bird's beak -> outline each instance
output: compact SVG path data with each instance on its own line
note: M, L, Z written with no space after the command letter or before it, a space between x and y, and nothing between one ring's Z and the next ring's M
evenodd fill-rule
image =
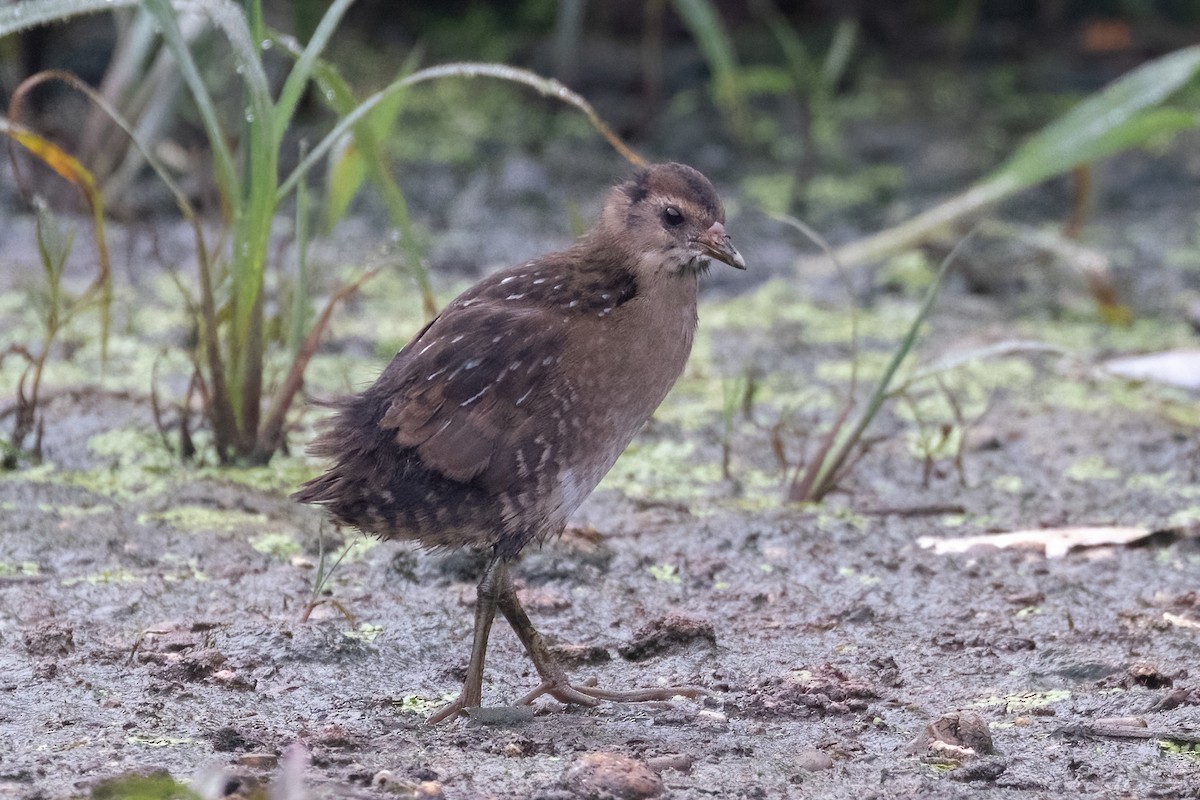
M745 260L732 244L730 238L721 222L714 222L706 232L696 240L705 254L724 263L741 270L746 270Z

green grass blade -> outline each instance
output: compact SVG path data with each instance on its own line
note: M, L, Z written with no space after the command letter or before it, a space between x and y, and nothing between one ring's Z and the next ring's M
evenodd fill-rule
M1181 49L1141 65L1083 101L1022 145L993 176L1007 175L1015 178L1020 186L1029 186L1082 164L1100 159L1144 142L1151 137L1176 131L1196 123L1196 115L1160 109L1157 113L1146 114L1195 77L1200 68L1200 45Z
M821 68L822 83L832 89L842 78L848 66L857 42L859 26L857 19L853 18L844 18L838 24Z
M815 72L808 48L792 26L770 0L760 0L754 6L779 46L791 75L794 85L799 88L809 88L814 82Z
M204 7L213 22L227 37L242 84L245 100L243 139L245 143L241 190L233 200L233 248L231 268L233 287L230 310L231 325L226 338L226 353L231 375L230 394L237 414L241 453L253 451L261 412L263 352L264 345L262 287L271 231L277 206L275 200L278 177L278 147L276 142L274 106L261 59L262 36L253 31L261 27L261 10L257 1L248 3L249 16L229 0L204 0Z
M1042 129L1015 152L1003 165L962 193L898 225L842 247L838 252L839 261L848 266L871 262L920 243L944 228L1039 182L1067 172L1084 163L1103 158L1197 124L1197 114L1156 107L1194 78L1200 69L1200 45L1181 49L1135 68Z
M290 321L287 340L287 349L294 359L298 353L309 323L310 309L308 258L308 248L310 236L310 208L307 182L303 181L298 186L296 196L296 206L295 233L297 253L297 271L291 306Z
M648 163L625 144L600 117L586 100L557 80L549 79L527 70L503 64L470 62L461 62L438 65L424 69L393 82L363 101L351 112L343 117L335 126L296 167L280 186L277 195L279 202L293 191L297 182L320 161L339 139L384 100L418 83L448 77L466 78L485 77L526 85L547 96L552 97L573 106L582 111L596 130L623 156L632 164L640 166Z
M944 278L959 252L969 237L964 237L943 260L912 324L876 384L866 406L851 429L839 436L830 454L823 460L812 487L810 500L819 501L835 487L843 467L887 398L896 374L914 346L922 326L931 313Z
M327 230L333 227L368 177L376 186L388 210L390 219L400 234L400 243L420 291L426 316L431 319L438 311L427 271L423 265L424 253L415 235L406 200L399 185L392 176L380 142L393 127L404 102L404 92L397 92L383 99L354 126L352 143L331 153L327 184L324 226ZM340 118L355 112L357 101L350 87L332 65L318 59L312 64L312 75L327 103ZM402 66L396 82L413 72L420 55L414 51ZM276 35L276 43L298 57L301 51L293 38Z
M216 179L223 193L233 202L237 194L238 181L232 153L227 145L211 95L205 85L181 31L174 11L169 0L145 0L146 7L152 12L162 32L163 38L174 57L199 113L211 148L216 168Z
M199 0L195 4L227 38L246 97L244 175L240 178L209 92L180 30L174 9L169 0L146 0L146 7L153 13L198 108L216 163L217 181L232 209L233 231L231 324L225 344L229 396L238 422L239 449L252 448L258 420L262 376L261 285L275 204L278 154L275 144L274 108L257 41L241 8L229 0Z
M22 0L0 6L0 38L46 24L63 22L72 17L84 14L136 6L140 5L143 0Z
M275 107L275 119L277 127L276 142L277 147L292 117L312 74L313 67L353 0L335 0L324 15L316 29L288 75Z
M680 17L694 38L712 73L716 98L726 115L735 132L740 136L745 133L748 125L739 67L732 42L713 4L707 0L675 0L674 5Z
M265 25L262 10L262 4L261 0L243 0L242 5L243 14L244 14L247 28L253 42L260 43L264 41L265 31Z
M383 100L354 128L353 133L352 144L331 153L323 226L329 231L343 215L365 180L370 177L378 184L393 182L380 142L389 135L403 106L406 93L398 92ZM321 95L340 118L352 112L358 103L348 84L332 66L324 62L318 62L312 76L321 90ZM417 59L415 52L405 62L395 80L400 80L414 71ZM402 235L409 235L403 224L392 213L393 221L401 230ZM403 219L407 220L406 204Z

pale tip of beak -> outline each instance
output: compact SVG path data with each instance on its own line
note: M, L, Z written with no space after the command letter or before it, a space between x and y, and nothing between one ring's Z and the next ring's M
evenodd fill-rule
M733 245L722 223L714 222L699 241L710 256L740 270L746 270L746 263L743 257Z

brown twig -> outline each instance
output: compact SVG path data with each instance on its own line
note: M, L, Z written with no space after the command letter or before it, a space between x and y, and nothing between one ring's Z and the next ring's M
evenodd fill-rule
M253 460L257 463L265 463L282 442L284 422L292 401L303 385L303 376L308 364L315 352L337 305L351 296L368 280L378 273L379 267L368 271L352 282L345 285L332 296L302 343L280 388L276 391L274 401L260 432Z

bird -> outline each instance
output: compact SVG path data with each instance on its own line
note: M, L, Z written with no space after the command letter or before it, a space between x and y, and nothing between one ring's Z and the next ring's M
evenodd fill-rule
M726 232L724 207L712 183L700 171L678 162L647 165L609 191L597 223L565 250L491 274L461 293L394 356L375 382L359 394L330 402L335 409L310 445L309 453L328 462L328 470L299 487L293 499L322 507L334 523L385 539L413 540L430 549L473 548L490 556L477 589L472 649L461 693L427 720L435 724L481 707L483 672L490 631L497 611L507 620L531 658L541 683L517 702L524 706L547 694L565 705L596 706L600 701L638 702L704 694L698 686L618 691L573 684L519 602L508 566L528 544L555 538L663 400L684 369L696 332L698 281L715 260L743 271L747 265Z

